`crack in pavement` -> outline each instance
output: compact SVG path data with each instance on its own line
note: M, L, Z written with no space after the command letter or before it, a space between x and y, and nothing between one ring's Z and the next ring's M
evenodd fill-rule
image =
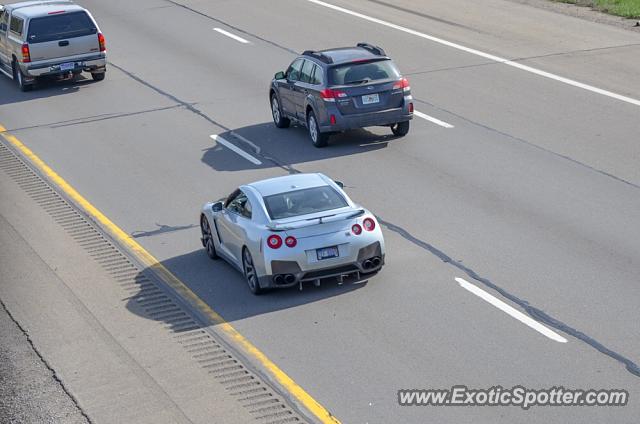
M6 306L2 300L0 300L0 307L5 311L7 315L25 337L27 342L35 354L40 360L45 367L51 374L52 377L71 401L76 408L89 424L92 424L93 422L85 410L81 407L77 398L71 393L55 370L36 347L28 332L16 319Z
M403 228L376 216L379 222L389 230L399 235L408 241L437 257L443 262L449 264L454 267L463 272L472 279L481 283L492 290L497 292L503 297L518 305L530 316L534 319L582 341L603 354L608 356L624 365L628 372L640 378L640 367L631 360L607 347L578 329L572 327L553 317L542 310L532 305L527 301L520 298L492 282L487 278L481 276L472 269L455 260L438 248L414 236Z
M133 112L101 114L50 123L47 123L30 126L7 129L3 131L0 131L0 133L7 132L15 133L18 132L32 129L49 128L60 128L70 126L80 125L102 121L133 116L150 113L175 109L183 107L182 103L169 106L138 111Z
M586 53L613 49L629 47L640 46L640 43L631 43L629 44L601 47L586 49L571 50L567 51L530 56L518 57L501 61L490 61L473 64L439 68L428 70L405 73L406 76L418 75L422 75L447 71L457 70L503 64L508 61L513 62L525 62L534 59L546 58L569 55L579 53Z
M607 172L594 167L570 157L538 145L516 136L497 129L472 120L449 110L440 108L431 103L414 97L414 100L420 103L427 105L436 109L447 113L473 125L477 126L486 130L500 135L512 140L558 157L597 173L615 180L636 189L640 189L640 185L624 179Z

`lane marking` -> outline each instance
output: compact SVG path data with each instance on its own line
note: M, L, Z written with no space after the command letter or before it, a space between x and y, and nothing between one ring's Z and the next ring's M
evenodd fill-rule
M312 3L325 7L378 24L382 25L425 39L484 58L512 67L579 88L634 105L640 106L640 100L622 95L577 81L535 68L494 55L487 53L452 42L411 29L338 6L319 0L306 0Z
M486 301L514 318L547 337L557 342L563 343L567 343L567 339L531 318L490 294L485 291L461 278L456 277L455 279L460 285L460 286Z
M254 149L257 154L261 154L261 148L246 138L239 134L234 131L231 131L231 135L235 137L249 145Z
M423 113L416 110L413 111L414 115L431 122L448 129L454 128L454 125L448 123L431 116Z
M250 42L249 41L229 32L224 30L220 28L213 28L213 30L218 32L219 33L231 38L239 42L244 44L248 44Z
M120 228L95 207L19 140L14 136L6 132L6 128L0 124L0 134L23 155L45 176L90 217L115 239L131 252L142 265L149 268L179 295L202 313L248 357L262 366L273 380L279 384L283 392L287 393L297 402L317 418L322 424L340 424L339 420L313 398L263 353L206 303L196 295L193 291L146 250L134 239Z
M228 148L249 161L256 165L261 165L262 162L243 150L219 136L214 134L209 136L218 143Z

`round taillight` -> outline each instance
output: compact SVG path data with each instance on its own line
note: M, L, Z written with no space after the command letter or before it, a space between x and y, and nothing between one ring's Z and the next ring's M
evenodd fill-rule
M273 249L277 249L281 247L282 243L282 240L280 236L274 234L268 237L267 242L268 246Z
M375 228L375 221L371 218L365 218L363 222L364 229L368 231L373 231Z
M285 242L286 246L290 247L291 248L295 247L297 244L297 240L296 238L292 236L288 236L287 238L286 236Z
M361 234L362 230L362 227L358 224L354 224L352 227L352 232L356 235L357 235Z

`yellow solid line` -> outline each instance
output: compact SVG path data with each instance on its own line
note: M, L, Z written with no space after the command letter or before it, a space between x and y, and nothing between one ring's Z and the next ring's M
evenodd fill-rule
M143 265L149 267L172 288L202 312L230 338L246 354L262 365L283 388L323 423L340 424L340 421L321 405L255 346L228 323L216 312L138 243L96 208L27 147L14 136L6 132L6 128L0 125L0 134L27 158L53 183L117 240L127 247Z

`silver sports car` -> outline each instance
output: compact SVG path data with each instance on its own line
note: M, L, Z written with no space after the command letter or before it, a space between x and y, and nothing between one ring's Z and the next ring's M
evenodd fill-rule
M241 186L227 197L224 202L209 202L203 206L200 219L202 236L201 240L209 257L215 259L222 257L243 273L252 292L258 294L269 288L287 287L309 281L319 286L321 279L334 278L341 282L347 277L366 278L379 271L384 264L385 250L382 232L374 214L353 203L342 189L342 184L335 182L322 174L297 174L264 180Z

